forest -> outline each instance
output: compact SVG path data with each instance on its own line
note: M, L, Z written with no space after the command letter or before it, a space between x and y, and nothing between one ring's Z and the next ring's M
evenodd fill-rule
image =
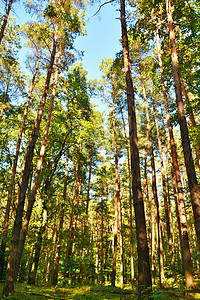
M0 254L0 299L7 299L157 299L200 299L200 87L200 0L112 0L108 1L64 0L1 0L0 25ZM101 79L90 79L82 63L83 51L75 46L77 36L85 36L87 20L84 14L92 4L97 6L95 16L112 4L117 11L121 28L120 51L116 52L114 58L102 56L100 65ZM19 2L30 16L29 21L19 25L13 13ZM25 48L25 67L21 62L19 54ZM98 109L97 99L105 109L104 113Z

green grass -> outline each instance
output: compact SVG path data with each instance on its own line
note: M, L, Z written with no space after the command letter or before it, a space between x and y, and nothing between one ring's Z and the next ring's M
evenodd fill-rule
M55 297L55 299L76 300L123 300L128 299L132 300L137 298L136 294L123 294L119 288L105 287L92 287L88 286L66 287L54 287L46 285L36 286L31 286L24 283L17 283L15 287L15 291L13 296L7 297L6 299L11 300L43 300L50 299L51 296ZM195 292L184 290L180 288L169 287L161 290L158 289L153 291L152 299L163 300L177 300L192 299L190 300L200 299L200 292ZM5 299L2 294L3 285L1 282L0 287L0 299ZM45 295L46 297L42 296Z
M74 300L96 300L100 299L105 300L111 300L120 299L120 295L118 290L116 288L116 293L112 291L115 289L104 289L103 291L98 289L94 290L87 286L83 286L71 288L63 288L48 286L29 286L31 285L17 283L15 287L15 291L13 296L8 297L5 299L12 300L33 300L38 299L43 300L52 299L48 296L53 296L59 299ZM3 289L3 284L0 284L0 288L1 290L0 295L0 299L4 299L1 293ZM30 293L36 293L41 295L33 295ZM48 297L43 297L42 295L43 295Z

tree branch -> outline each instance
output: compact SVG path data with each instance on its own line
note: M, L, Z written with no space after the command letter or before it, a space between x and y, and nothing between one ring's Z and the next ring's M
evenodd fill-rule
M116 0L111 0L106 2L105 2L99 6L98 10L90 17L88 18L87 22L92 18L98 14L103 6L111 3L115 1Z

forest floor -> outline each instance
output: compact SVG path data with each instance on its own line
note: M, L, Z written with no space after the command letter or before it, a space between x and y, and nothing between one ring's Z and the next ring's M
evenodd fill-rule
M119 288L107 287L91 287L87 286L69 287L63 287L41 286L33 286L22 283L17 283L15 289L14 295L6 298L2 296L3 285L1 282L0 287L0 299L17 300L44 300L48 299L69 300L117 300L130 300L137 299L137 296L135 292L128 289L123 290ZM152 295L152 299L159 300L167 300L196 299L200 299L200 291L194 291L184 290L180 288L168 288L166 289L154 290Z

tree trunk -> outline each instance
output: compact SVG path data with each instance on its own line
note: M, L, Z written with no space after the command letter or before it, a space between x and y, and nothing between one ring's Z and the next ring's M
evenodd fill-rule
M186 283L186 287L193 286L194 284L193 280L192 267L188 235L187 222L185 210L184 196L183 191L180 173L175 142L171 120L169 111L168 100L163 74L163 67L159 40L158 27L156 31L157 48L158 60L160 69L161 77L161 84L163 95L165 105L166 115L168 125L168 129L170 138L171 153L172 157L173 166L175 173L176 180L178 192L178 208L180 220L181 228L181 247L182 251L181 252L183 265L183 269L185 274Z
M100 272L100 276L101 280L100 281L102 286L105 280L104 275L104 238L103 233L104 225L103 218L104 220L103 211L103 198L102 196L102 201L101 205L102 203L101 212L101 242L100 255L101 267Z
M38 233L37 241L35 245L35 251L33 261L28 278L28 279L27 283L35 285L36 280L36 276L39 263L40 254L42 245L43 237L43 235L45 231L47 223L47 219L45 220L43 219L44 211L42 211L42 223Z
M8 18L10 11L12 6L13 0L10 0L8 6L6 13L4 17L4 20L1 28L0 37L0 44L1 44L3 37L4 33Z
M39 131L45 103L47 96L50 83L51 75L52 74L55 57L56 52L57 40L58 22L55 27L53 46L51 57L50 64L47 75L44 89L39 109L38 111L30 144L28 151L22 182L21 184L19 197L15 220L13 228L12 237L10 248L10 254L8 260L8 266L7 270L5 283L3 292L6 297L12 294L14 290L14 283L15 271L16 259L21 228L22 226L22 220L24 204L27 190L28 186L30 171L35 147Z
M113 101L112 106L112 114L113 112L112 119L114 138L115 155L114 153L115 159L115 192L116 190L115 199L115 213L114 234L114 243L113 264L113 270L112 285L115 286L116 271L116 267L117 247L117 240L118 222L119 220L120 238L120 271L121 269L120 278L120 282L122 287L124 283L123 258L123 247L122 226L122 221L121 206L120 185L120 179L118 161L118 155L117 138L115 116L115 110L114 106L115 100L115 93L114 78L112 78L112 97ZM120 211L119 212L118 207L120 207Z
M178 118L180 126L182 143L186 168L187 172L188 182L190 191L192 207L193 208L195 228L197 237L199 252L200 254L200 190L199 188L195 170L190 143L189 135L187 125L185 114L183 101L181 87L181 83L178 62L178 57L176 49L175 38L175 34L173 26L173 21L171 9L171 4L170 0L166 0L166 7L168 23L169 31L169 35L171 50L172 65L173 73L175 88L176 99L178 114Z
M95 236L96 242L96 251L95 255L96 253L95 257L96 255L95 266L95 280L97 285L98 283L98 272L99 256L99 252L98 247L99 243L98 238L99 231L98 220L98 213L96 209L96 221L95 219L96 226L95 231L96 229L95 233L96 232Z
M62 204L61 202L60 220L59 227L59 231L58 229L59 235L57 245L56 252L54 260L54 268L52 278L52 283L54 286L57 285L58 281L58 275L60 258L61 248L61 243L63 235L62 233L64 222L64 218L65 206L67 189L68 179L68 161L69 159L67 154L67 156L65 170L64 182L63 199Z
M87 195L86 210L86 214L85 223L84 230L84 234L87 235L88 231L88 217L89 209L90 193L90 188L91 180L92 168L93 158L91 155L89 163L89 173L88 184Z
M172 228L170 220L170 205L167 198L166 178L165 173L163 160L162 153L161 142L159 130L158 122L157 118L156 109L155 103L153 95L153 89L151 85L151 92L153 104L154 116L155 123L156 127L158 142L158 146L160 159L161 167L162 178L163 192L164 203L165 215L165 219L167 232L169 248L171 260L171 268L174 273L175 271L175 265L174 246L174 241Z
M33 206L34 206L37 189L42 167L44 156L46 148L49 131L50 126L51 122L51 118L53 107L56 92L60 66L61 60L61 41L60 44L60 53L56 70L52 93L47 120L45 131L42 144L40 150L39 161L38 159L36 170L34 181L32 186L31 193L29 199L28 206L23 226L23 230L22 230L18 247L17 259L16 268L16 280L18 273L20 264L25 242L29 224L32 212Z
M189 118L190 120L191 126L197 130L197 126L194 116L192 108L185 85L184 81L183 80L182 78L181 80L181 86L184 98L185 98L185 101L187 105L188 110L187 110L189 114ZM199 170L199 175L200 173L200 148L198 144L197 144L193 147L195 147L196 156L198 168Z
M129 154L130 149L128 139L126 133L126 129L122 108L120 103L120 108L122 119L123 126L125 139L126 141L126 147L128 164L128 168L129 184L129 220L130 238L130 245L131 263L131 285L133 289L134 287L134 281L135 275L134 268L134 264L133 245L133 220L132 205L132 201L131 182L131 175L130 156L130 152Z
M159 206L157 190L156 177L154 154L154 153L151 128L150 124L150 120L148 110L146 95L142 70L141 66L141 62L139 60L139 67L140 71L141 79L143 94L144 101L146 113L147 123L147 127L149 140L150 154L151 159L152 177L152 191L157 214L157 223L158 251L158 255L159 275L159 280L160 286L162 286L164 279L164 267L162 261L163 261L161 249L162 247L161 242L162 244L161 233L161 222Z
M75 228L76 228L76 222L75 218L74 213L75 208L78 206L78 202L76 201L78 196L77 195L78 178L79 160L79 156L78 156L76 164L75 172L75 176L73 192L73 196L71 212L69 230L69 236L67 244L67 248L65 258L64 277L69 277L69 262L72 252L73 241Z
M122 42L123 46L123 56L124 66L126 78L127 96L128 108L129 130L130 145L131 153L131 163L132 181L133 197L135 214L136 226L137 243L138 261L138 294L139 299L149 297L152 285L151 280L150 266L149 259L149 252L147 238L145 218L143 201L142 194L140 173L139 158L139 154L137 133L137 129L135 107L134 93L129 52L128 40L126 23L125 14L125 0L120 0L121 8L120 10L121 16Z
M3 114L5 106L6 101L8 96L9 83L8 82L6 89L5 95L4 96L4 100L3 101L1 110L0 115L0 121L1 121Z
M12 198L12 195L14 184L16 172L18 159L20 148L25 122L28 111L29 104L31 97L32 92L36 76L39 66L39 60L40 58L39 53L39 49L38 51L38 57L33 77L30 85L28 97L25 108L22 122L19 134L18 139L16 150L15 157L12 170L11 179L9 190L7 203L6 208L4 223L1 246L0 253L0 281L2 278L4 269L5 261L5 253L7 237L9 220L10 210Z
M147 172L147 141L145 144L145 150L144 167L144 188L143 192L144 198L144 204L146 201L146 206L145 215L147 218L147 220L149 224L148 237L150 242L151 240L151 234L152 236L151 227L152 227L151 220L151 205L149 197L148 179ZM147 133L146 131L145 137L147 140ZM150 254L151 252L151 243L150 245ZM148 207L147 209L147 205L148 203Z

